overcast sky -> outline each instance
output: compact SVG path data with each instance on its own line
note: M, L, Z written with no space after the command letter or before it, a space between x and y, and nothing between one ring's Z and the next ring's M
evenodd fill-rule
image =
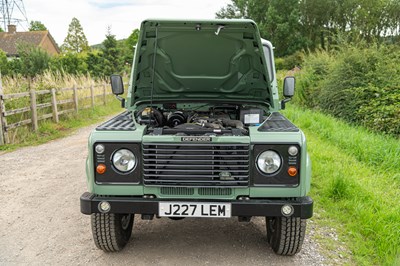
M228 0L130 0L118 0L114 1L108 0L26 0L24 3L28 19L41 21L48 29L59 45L62 44L67 34L68 26L74 16L78 18L81 23L88 41L90 45L101 43L105 38L107 26L111 26L111 31L118 39L127 38L134 28L139 28L141 20L149 18L199 18L210 19L215 18L215 13L232 1ZM22 27L18 27L18 31L23 31Z

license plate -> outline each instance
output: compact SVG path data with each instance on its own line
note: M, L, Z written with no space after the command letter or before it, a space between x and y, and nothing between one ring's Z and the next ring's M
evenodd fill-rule
M199 217L222 218L231 218L231 203L209 203L175 202L159 202L159 216L164 217Z

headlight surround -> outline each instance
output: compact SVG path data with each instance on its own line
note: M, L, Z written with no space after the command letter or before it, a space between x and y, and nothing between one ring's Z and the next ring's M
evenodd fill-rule
M280 155L276 152L272 150L268 150L261 153L260 153L257 159L257 164L258 168L262 173L269 174L273 174L277 172L280 168L282 164L282 159Z
M119 172L126 173L132 171L135 167L137 163L137 160L133 152L127 149L123 148L116 151L112 156L112 163L116 170L121 171Z

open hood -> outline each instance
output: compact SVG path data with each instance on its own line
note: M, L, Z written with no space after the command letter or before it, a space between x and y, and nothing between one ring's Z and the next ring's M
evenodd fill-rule
M140 36L136 51L131 82L133 95L129 95L132 104L141 102L180 101L197 101L246 102L271 103L271 88L259 33L257 26L252 20L198 20L194 21L164 20L146 20L141 25Z

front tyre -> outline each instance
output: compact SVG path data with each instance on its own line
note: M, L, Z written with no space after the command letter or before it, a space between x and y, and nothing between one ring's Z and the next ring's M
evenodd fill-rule
M91 221L93 237L95 243L98 248L104 251L109 252L113 252L122 250L128 242L131 236L134 219L134 214L124 214L102 213L96 213L91 215Z
M294 255L300 251L304 240L306 228L306 220L298 217L266 217L267 239L272 248L276 254L281 255Z

